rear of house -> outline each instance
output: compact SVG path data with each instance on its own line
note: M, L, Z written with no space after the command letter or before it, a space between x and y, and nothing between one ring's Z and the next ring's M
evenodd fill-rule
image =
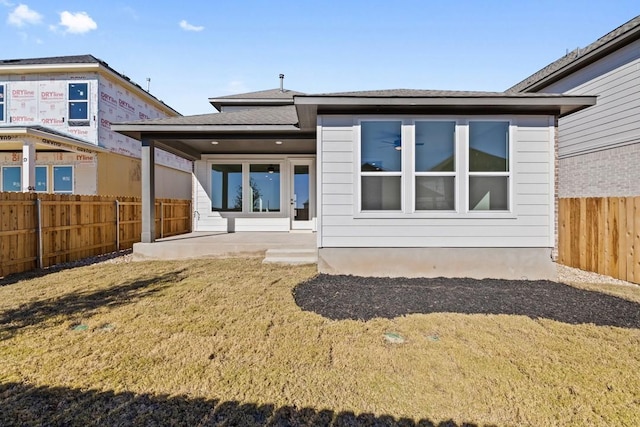
M545 98L515 100L498 93L411 91L399 90L295 97L298 103L317 102L318 210L319 271L361 275L454 276L525 278L555 278L553 256L556 245L555 150L555 115L547 113L553 108L531 105ZM450 103L434 96L449 97ZM432 104L412 108L407 105ZM400 107L396 101L404 97Z
M195 196L195 230L225 232L262 231L316 231L320 272L379 276L453 276L527 278L555 278L553 255L556 245L556 193L555 166L556 118L595 104L595 98L556 95L412 90L392 90L313 95L276 93L272 91L234 96L234 103L246 104L216 114L116 124L114 129L143 142L143 165L151 160L156 146L194 160ZM148 228L146 243L152 243L153 211L148 211L146 221ZM145 187L143 175L143 198L153 199L152 177Z

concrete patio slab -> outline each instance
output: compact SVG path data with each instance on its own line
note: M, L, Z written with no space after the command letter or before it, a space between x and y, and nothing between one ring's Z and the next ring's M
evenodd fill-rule
M264 258L267 250L272 249L277 249L293 251L300 250L305 252L311 250L316 252L316 233L260 232L245 232L231 233L209 232L195 232L161 239L153 243L134 243L133 248L133 261L154 260L173 260L203 258L249 257Z

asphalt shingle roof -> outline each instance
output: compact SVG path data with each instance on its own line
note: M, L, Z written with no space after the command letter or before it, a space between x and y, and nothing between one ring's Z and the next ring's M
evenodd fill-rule
M294 125L298 123L298 119L294 105L288 105L286 106L280 106L264 107L228 112L206 114L178 117L164 118L122 123L117 124L164 125L187 125L191 126L196 125Z
M524 90L557 72L563 69L570 69L576 62L587 54L595 51L604 47L610 43L624 38L630 31L640 27L640 16L638 16L610 32L582 49L578 48L550 64L518 83L507 90L509 92L519 92Z
M304 93L286 89L285 88L282 92L279 88L266 90L253 92L238 94L234 94L225 96L215 97L213 99L227 100L236 99L240 100L245 99L263 99L268 100L291 99L296 95L304 95Z
M59 56L53 57L35 58L13 59L8 59L0 60L0 65L33 65L56 64L65 64L88 63L100 63L107 66L105 62L98 59L92 55L85 55Z
M371 98L466 98L479 98L498 97L502 98L525 97L542 97L559 96L555 94L529 94L502 92L468 91L434 90L402 89L390 89L386 90L359 91L315 94L307 95L310 97L348 97Z

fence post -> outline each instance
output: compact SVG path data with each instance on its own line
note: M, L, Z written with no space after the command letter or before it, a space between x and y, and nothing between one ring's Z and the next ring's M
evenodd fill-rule
M37 223L37 246L38 250L37 259L37 267L42 270L43 266L43 250L42 227L42 212L41 199L37 197L36 201Z
M164 205L162 201L160 203L160 222L161 220L160 229L160 238L163 238L164 236L164 211L163 207Z
M116 250L120 252L120 228L119 209L120 207L119 200L115 199L116 213Z

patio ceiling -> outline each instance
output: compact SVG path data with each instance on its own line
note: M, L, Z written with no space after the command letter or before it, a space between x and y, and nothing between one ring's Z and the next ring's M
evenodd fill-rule
M202 155L215 154L314 154L316 150L316 142L315 133L305 133L299 132L295 135L278 133L271 134L249 133L241 135L236 134L218 133L194 134L183 131L178 132L158 134L141 132L140 139L147 139L155 141L155 147L191 160L199 160Z

